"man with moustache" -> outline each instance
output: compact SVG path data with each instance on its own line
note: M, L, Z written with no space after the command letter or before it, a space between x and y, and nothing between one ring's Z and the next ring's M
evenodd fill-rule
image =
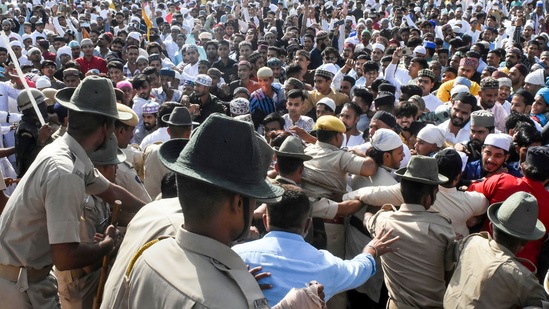
M411 125L415 122L418 113L418 109L416 105L410 102L403 102L395 107L395 113L396 121L400 129L400 136L404 143L410 148L414 148L415 140L410 130Z
M496 104L499 90L499 83L497 79L491 77L487 77L482 79L480 85L480 89L478 95L478 103L480 107L484 110L490 111L494 116L495 127L501 132L505 132L505 120L508 115L504 108L501 104Z
M470 138L468 142L464 143L459 143L453 146L456 150L461 151L467 154L468 158L467 164L468 163L481 159L482 147L486 138L490 133L494 133L495 126L494 125L494 118L493 114L488 111L480 110L471 113Z
M357 129L357 125L361 115L362 111L359 106L353 103L345 103L339 115L339 119L343 122L346 128L346 131L343 135L344 139L343 141L342 148L356 146L360 145L364 143L363 133Z
M483 145L481 159L479 160L468 163L463 173L462 179L466 181L468 180L472 181L480 179L505 172L507 172L515 176L521 176L514 170L505 164L509 157L509 151L512 139L509 135L497 133L494 133L487 136Z
M132 108L134 112L138 115L140 125L143 121L142 115L143 113L142 109L144 105L148 104L151 100L150 101L151 86L149 78L144 74L139 74L132 80L132 88L136 91L135 97L133 100L133 104Z
M456 95L450 111L450 118L438 126L445 131L446 137L446 141L453 145L459 142L468 141L470 132L470 116L472 112L478 109L477 100L472 94L463 92Z
M157 121L159 106L159 104L155 102L150 102L143 106L142 111L142 123L138 124L135 131L133 139L135 143L140 144L145 137L157 129Z

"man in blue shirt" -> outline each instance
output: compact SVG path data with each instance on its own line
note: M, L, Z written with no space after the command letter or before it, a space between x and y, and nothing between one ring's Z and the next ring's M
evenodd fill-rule
M303 237L308 229L312 221L309 216L311 209L308 197L298 187L290 185L283 185L285 191L280 202L268 206L267 211L263 218L266 227L269 232L264 238L254 241L234 246L233 250L251 267L262 266L262 271L271 273L270 277L262 279L259 283L272 285L272 289L263 291L268 303L272 306L279 302L292 288L302 287L311 280L315 280L323 284L326 302L336 294L359 286L376 273L374 258L394 250L389 246L399 238L389 239L391 232L378 236L365 246L363 251L351 260L343 260L324 250L318 250L304 241Z

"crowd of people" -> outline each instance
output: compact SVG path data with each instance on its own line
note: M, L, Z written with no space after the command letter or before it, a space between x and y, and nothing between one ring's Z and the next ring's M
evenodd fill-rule
M546 230L549 220L549 1L541 0L363 0L261 0L107 1L0 0L0 173L0 299L2 308L336 308L549 308L549 244Z

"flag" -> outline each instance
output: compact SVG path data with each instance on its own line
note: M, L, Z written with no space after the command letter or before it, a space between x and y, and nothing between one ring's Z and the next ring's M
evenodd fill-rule
M143 2L142 11L142 16L145 23L147 27L147 40L150 41L150 29L151 29L153 25L147 14L146 9L146 2Z

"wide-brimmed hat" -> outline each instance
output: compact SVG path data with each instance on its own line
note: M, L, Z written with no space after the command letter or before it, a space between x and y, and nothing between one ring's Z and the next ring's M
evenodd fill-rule
M77 88L65 88L58 91L55 97L60 104L69 109L75 111L102 115L120 120L128 120L132 118L131 114L117 111L115 92L112 83L109 79L97 76L88 76L79 84Z
M396 171L395 174L401 177L412 181L421 183L434 185L438 184L442 184L448 182L448 178L438 173L438 167L436 159L428 156L416 155L417 156L412 156L407 166Z
M488 217L494 226L505 233L517 238L525 240L536 240L542 238L545 234L546 229L542 222L538 219L538 202L534 196L522 191L515 193L502 202L492 204L488 209L487 213Z
M284 191L281 187L272 184L265 179L274 151L254 130L253 126L249 123L233 119L227 116L219 114L212 114L193 132L187 146L183 148L181 141L173 140L164 143L160 148L159 155L162 162L167 168L176 173L223 189L266 202L277 202Z
M118 147L118 142L113 132L110 136L103 147L92 153L89 157L93 164L97 166L112 165L120 164L126 160L126 156Z
M162 116L162 120L170 125L177 126L184 126L199 125L199 123L195 122L193 122L190 113L186 107L177 107L170 113L172 114L167 114Z
M288 136L281 145L277 148L275 148L275 152L278 157L283 157L296 158L305 161L312 159L312 157L304 153L304 148L302 143L300 139L293 136Z

